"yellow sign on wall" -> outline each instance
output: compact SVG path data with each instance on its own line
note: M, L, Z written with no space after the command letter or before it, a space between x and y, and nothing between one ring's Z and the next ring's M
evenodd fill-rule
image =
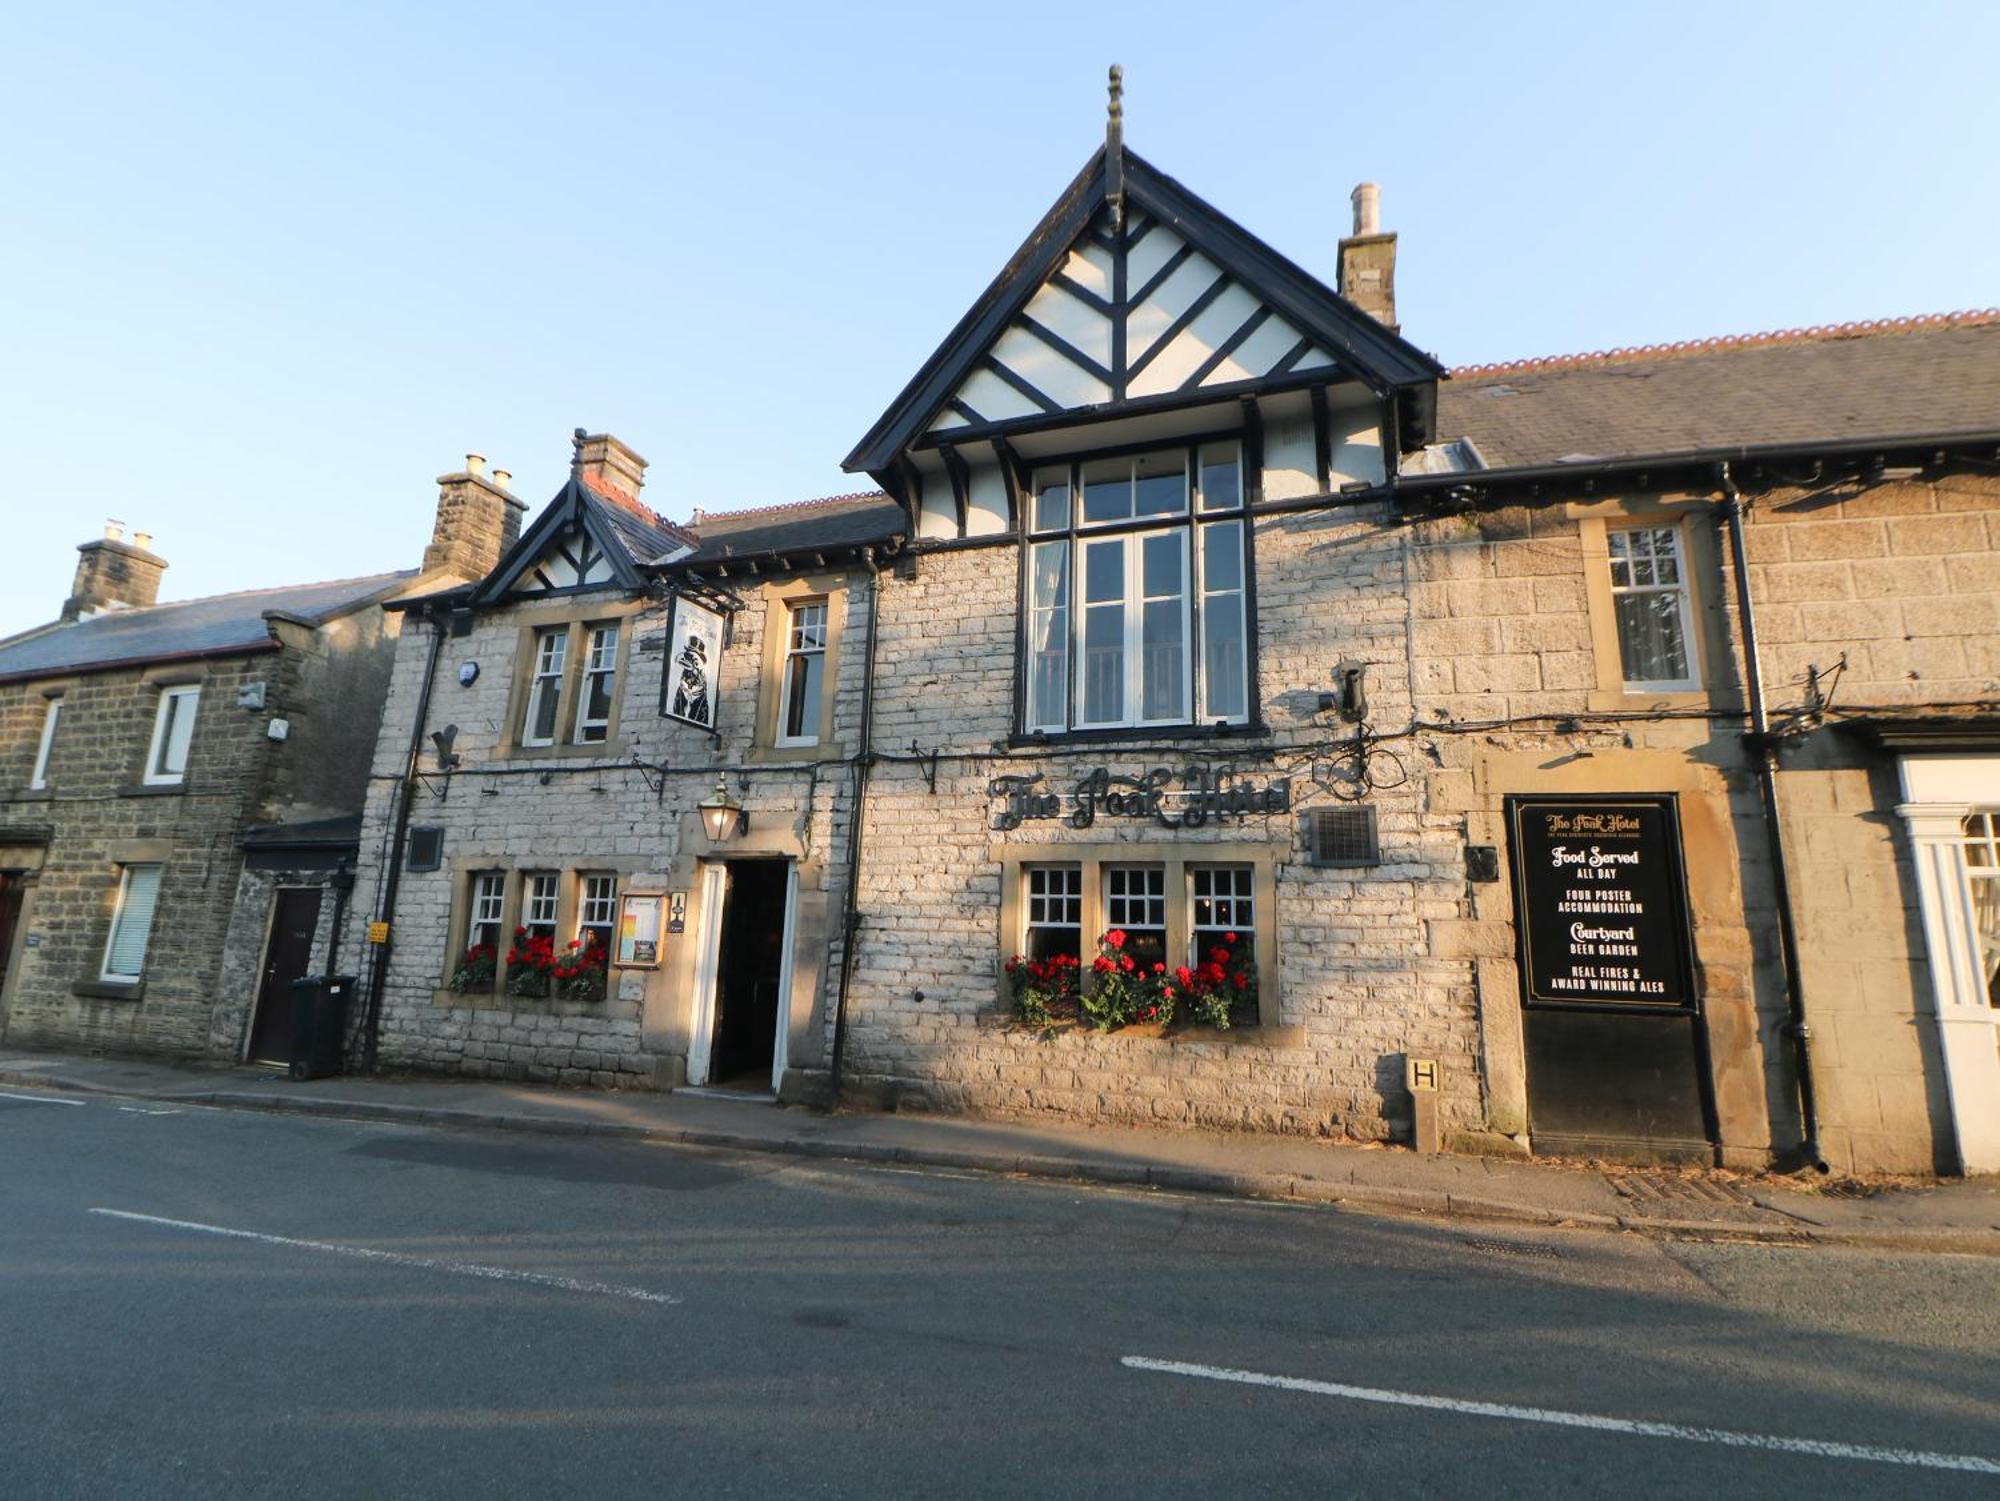
M385 921L374 921L369 923L367 931L367 942L373 945L379 945L386 944L390 939L391 925Z

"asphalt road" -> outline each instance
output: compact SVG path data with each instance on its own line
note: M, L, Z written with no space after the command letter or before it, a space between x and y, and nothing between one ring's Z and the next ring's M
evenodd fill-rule
M0 1496L869 1496L1912 1495L2000 1495L2000 1260L1651 1241L1630 1236L1441 1226L1336 1211L612 1143L324 1121L10 1092L0 1096Z

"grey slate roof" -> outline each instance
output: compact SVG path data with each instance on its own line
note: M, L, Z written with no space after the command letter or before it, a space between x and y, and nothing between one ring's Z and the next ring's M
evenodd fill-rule
M414 569L359 578L244 592L105 613L78 622L41 627L0 643L0 682L116 666L124 663L209 655L260 648L273 639L267 616L274 615L315 626L388 594L417 575Z
M700 539L700 546L684 563L694 566L740 557L778 553L797 557L884 541L903 533L906 518L900 505L880 492L865 492L734 513L697 513L688 528Z
M1438 442L1470 439L1488 468L1512 468L1591 459L1646 457L1779 443L1921 437L2000 430L2000 311L1993 311L1790 332L1466 369L1439 384Z

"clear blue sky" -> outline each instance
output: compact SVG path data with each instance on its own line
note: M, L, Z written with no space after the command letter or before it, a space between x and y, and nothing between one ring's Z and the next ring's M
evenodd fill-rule
M428 537L437 476L480 450L538 507L562 482L573 426L616 431L652 461L647 498L673 517L860 488L837 465L1102 139L1106 64L1125 64L1130 145L1329 281L1356 180L1382 183L1385 226L1400 231L1399 304L1406 334L1450 364L2000 303L2000 197L1995 181L2000 8L1990 4L1466 5L1292 4L654 6L581 4L91 5L12 6L0 55L0 505L15 584L0 600L0 634L50 619L68 589L75 548L112 515L157 534L169 599L412 565Z

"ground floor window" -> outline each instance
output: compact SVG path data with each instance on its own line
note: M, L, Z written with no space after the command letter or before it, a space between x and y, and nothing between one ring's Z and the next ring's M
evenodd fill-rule
M1168 951L1166 915L1165 867L1159 865L1113 866L1105 870L1105 903L1108 926L1125 934L1124 952L1145 967L1164 962Z
M1032 866L1026 871L1028 912L1025 939L1021 952L1031 960L1044 961L1057 956L1080 960L1082 953L1082 898L1081 867L1074 865Z
M465 944L449 980L450 988L462 994L492 990L497 976L499 956L503 949L506 878L504 871L477 872L470 879Z
M593 947L606 954L611 951L616 926L617 910L617 877L605 873L582 876L578 909L577 938L586 947Z
M162 867L156 864L136 864L122 867L115 909L101 971L102 980L114 983L136 983L143 977L147 951L157 903Z

